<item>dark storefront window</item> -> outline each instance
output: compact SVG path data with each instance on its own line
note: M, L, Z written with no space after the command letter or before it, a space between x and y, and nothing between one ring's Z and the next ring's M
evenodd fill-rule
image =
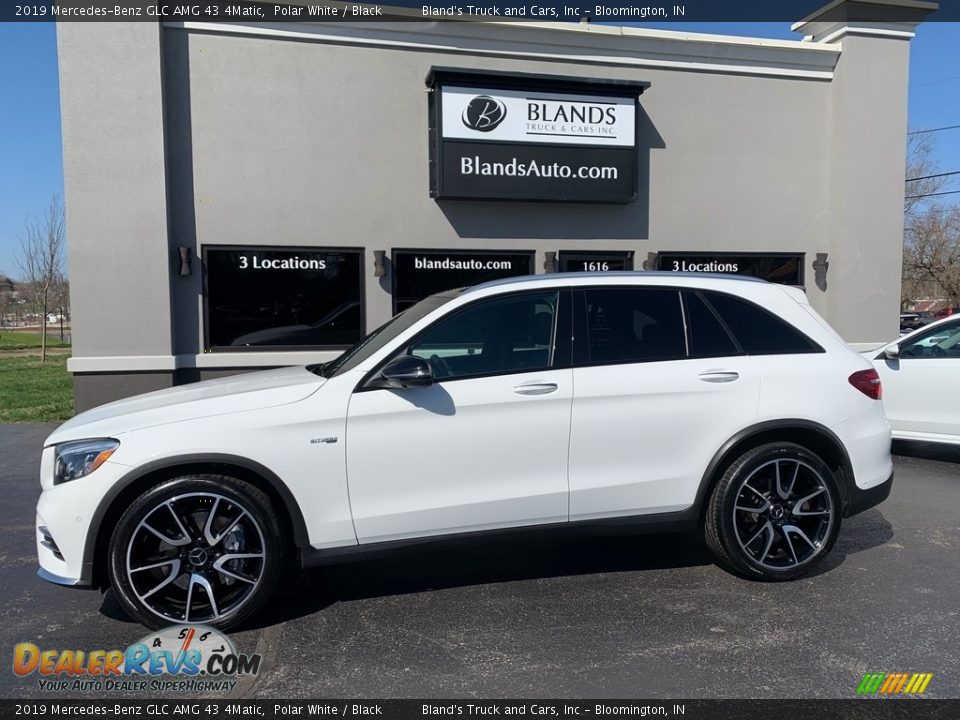
M207 350L324 347L341 348L357 343L364 334L362 273L362 251L345 249L237 247L208 246L203 249L205 280L205 334Z
M558 267L560 272L608 272L630 270L634 269L632 252L601 251L559 251L558 256Z
M796 286L803 286L803 253L713 253L691 252L662 252L657 255L657 269L664 271L729 274L750 276L781 284Z
M492 251L458 252L406 250L392 250L394 289L394 313L401 312L426 297L442 291L476 285L488 281L516 276L528 275L533 272L533 253Z

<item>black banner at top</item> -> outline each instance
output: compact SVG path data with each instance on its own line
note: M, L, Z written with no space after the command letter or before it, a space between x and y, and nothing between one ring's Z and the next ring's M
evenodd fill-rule
M227 0L200 0L196 2L151 2L136 0L69 0L28 2L0 2L0 22L120 22L135 21L158 22L232 22L245 23L305 21L322 22L485 20L624 23L651 25L667 22L719 22L800 21L830 6L819 19L831 21L877 22L960 21L960 0L940 0L936 2L898 2L893 4L857 0L835 3L819 0L631 0L447 0L393 0L388 3L368 2L364 0L312 2L231 2Z

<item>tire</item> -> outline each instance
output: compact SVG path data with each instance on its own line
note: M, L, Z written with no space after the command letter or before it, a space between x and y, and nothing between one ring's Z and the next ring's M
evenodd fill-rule
M191 475L171 479L142 493L120 517L109 542L108 568L111 585L122 607L131 617L154 630L174 624L199 623L224 630L236 626L259 610L266 603L280 576L284 536L269 497L249 482L221 475Z
M706 542L720 565L736 574L751 579L773 582L790 580L807 574L828 555L839 533L842 510L837 480L832 470L815 454L796 443L774 442L751 449L735 460L725 471L714 488L707 507L704 530Z

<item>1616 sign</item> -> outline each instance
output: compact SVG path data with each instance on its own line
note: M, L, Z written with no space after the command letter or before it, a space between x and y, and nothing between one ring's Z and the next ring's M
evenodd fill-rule
M437 71L431 75L431 196L439 198L627 203L637 198L637 98L648 83L622 83L513 75L478 76L460 71Z

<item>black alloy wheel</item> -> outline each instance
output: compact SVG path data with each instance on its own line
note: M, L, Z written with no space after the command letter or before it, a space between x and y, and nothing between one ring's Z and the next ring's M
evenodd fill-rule
M144 624L156 628L178 623L199 623L224 629L236 625L263 605L276 582L280 564L281 532L269 498L252 484L225 476L197 475L173 479L147 491L121 516L110 542L110 581L125 611Z
M730 465L717 484L707 508L705 531L707 542L721 564L737 573L751 578L772 581L793 579L807 573L827 555L835 542L841 523L841 506L834 473L819 457L807 449L792 443L772 443L760 446L745 453Z

